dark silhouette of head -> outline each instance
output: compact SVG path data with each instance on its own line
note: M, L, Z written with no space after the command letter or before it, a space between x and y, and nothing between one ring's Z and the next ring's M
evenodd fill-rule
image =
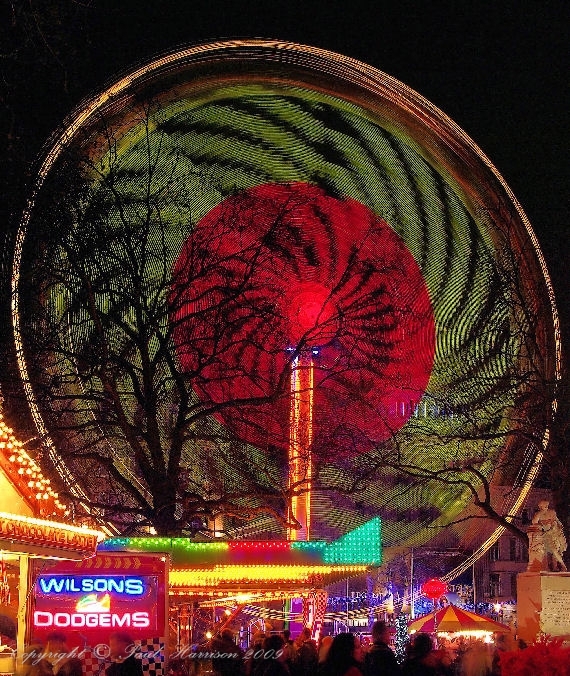
M340 633L334 637L324 663L324 673L328 676L342 676L352 666L357 664L354 655L356 647L356 640L354 635L349 633Z
M272 634L264 640L263 647L266 652L271 651L277 652L283 648L284 644L284 640L282 636L278 634Z
M111 657L116 658L122 658L133 651L128 649L134 644L133 640L129 633L118 631L116 632L112 632L109 636L109 644Z
M433 650L433 646L431 638L428 633L418 633L415 637L412 642L412 650L414 657L421 659Z
M376 620L373 625L371 632L373 641L380 641L388 644L389 639L390 631L388 626L385 621L381 620Z
M46 652L61 652L64 650L67 638L64 632L58 631L51 631L46 637Z
M234 642L234 636L233 632L229 629L224 629L221 633L220 635L221 639L222 639L227 642Z

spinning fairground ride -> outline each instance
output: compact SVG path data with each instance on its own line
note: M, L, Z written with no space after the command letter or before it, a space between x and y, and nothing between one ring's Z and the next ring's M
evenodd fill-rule
M361 62L315 48L268 40L237 40L200 45L168 54L140 66L80 106L51 141L19 229L13 267L14 337L22 383L45 450L77 508L106 523L109 533L185 530L202 531L205 524L233 540L272 543L289 566L300 553L327 565L321 542L337 543L380 517L385 561L446 529L459 542L472 531L472 497L490 484L512 487L495 511L509 519L521 505L538 473L556 404L560 364L558 320L550 281L537 240L520 205L488 158L447 116L405 85ZM463 565L467 568L503 531L499 527Z

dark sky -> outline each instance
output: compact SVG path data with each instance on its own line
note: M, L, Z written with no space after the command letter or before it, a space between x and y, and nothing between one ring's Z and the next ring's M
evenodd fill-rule
M33 173L32 164L46 138L84 96L99 89L119 72L162 51L181 45L225 37L272 37L318 46L360 59L406 83L448 114L489 156L521 202L539 238L551 272L564 324L570 329L570 293L568 289L569 219L569 144L570 2L545 0L411 1L308 0L287 2L162 0L0 0L0 76L1 150L7 159L2 170L3 207L17 216L24 191L24 179ZM8 229L9 220L2 218L1 228Z

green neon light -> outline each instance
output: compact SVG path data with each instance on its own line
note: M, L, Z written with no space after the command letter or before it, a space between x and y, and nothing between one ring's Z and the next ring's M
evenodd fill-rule
M98 548L101 550L112 551L121 551L127 549L134 549L151 552L172 551L181 550L186 553L202 553L226 551L230 548L227 542L196 542L183 537L154 537L111 538L107 540Z
M295 541L290 543L291 550L310 551L316 551L320 552L327 547L327 543L323 541Z
M382 559L381 552L381 519L377 517L349 532L337 540L329 544L324 552L324 562L331 564L347 564L380 565Z
M381 520L377 517L330 543L319 541L297 541L289 543L289 550L293 553L309 555L314 554L316 558L327 564L338 565L359 565L375 566L381 564ZM184 537L152 537L111 538L100 544L99 551L126 551L169 552L175 555L190 556L199 562L201 557L207 559L212 555L218 554L216 558L219 562L227 560L230 549L229 542L196 542ZM261 547L259 551L270 552L270 548ZM275 554L278 558L284 552L276 550ZM256 553L254 549L248 554ZM218 558L223 554L223 559Z

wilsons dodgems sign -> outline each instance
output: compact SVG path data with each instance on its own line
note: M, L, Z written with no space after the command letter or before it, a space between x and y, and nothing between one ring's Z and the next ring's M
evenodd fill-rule
M137 577L133 578L129 577L111 577L113 576L99 577L63 576L54 575L38 578L38 585L43 593L52 595L65 593L106 592L112 592L118 594L125 594L133 596L140 596L144 594L145 588L145 582L143 578Z
M44 570L37 576L35 584L35 600L32 616L33 634L37 635L57 629L66 632L72 644L74 634L97 641L104 640L111 631L126 630L134 637L162 636L164 631L166 582L164 557L136 556L98 556L76 564L59 564L48 571Z
M156 622L152 610L156 609L156 586L154 578L110 576L89 577L52 575L38 578L38 592L57 606L57 601L63 601L65 611L34 610L34 626L39 627L77 628L81 627L138 628L150 628L151 624L156 628ZM125 600L132 602L138 598L144 602L144 610L130 612L131 602L127 611L123 606Z

